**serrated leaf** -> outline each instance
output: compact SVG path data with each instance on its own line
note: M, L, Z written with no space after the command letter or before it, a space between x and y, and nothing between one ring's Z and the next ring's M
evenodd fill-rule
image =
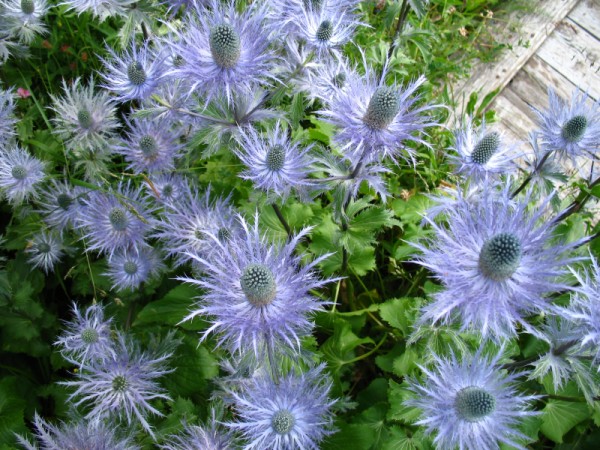
M22 433L26 431L24 420L24 410L27 405L27 403L20 393L19 387L23 382L16 377L12 376L3 378L0 382L0 443L15 442L14 433Z
M361 424L344 424L338 424L338 431L334 434L326 439L322 446L322 450L338 450L342 449L363 450L370 450L375 434L374 430L369 425Z
M393 327L398 329L402 332L403 336L407 336L410 332L411 317L406 314L420 299L406 298L391 299L379 305L380 317Z
M322 345L321 349L332 370L335 372L339 371L344 365L351 363L355 356L355 349L360 345L375 343L370 337L362 338L356 335L352 330L350 323L341 319L337 319L334 323L334 334Z
M405 381L399 384L390 379L389 384L389 395L388 393L390 408L387 417L388 420L396 420L408 424L412 424L417 421L420 415L420 411L416 408L405 405L405 401L411 398L414 398L414 394L408 389L408 385Z
M542 424L540 428L541 432L548 438L557 443L562 443L564 435L576 425L586 419L590 417L590 413L586 403L570 402L550 399L542 411Z

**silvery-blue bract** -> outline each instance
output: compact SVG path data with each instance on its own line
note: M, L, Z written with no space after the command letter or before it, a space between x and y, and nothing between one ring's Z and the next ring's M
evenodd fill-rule
M41 268L47 274L53 271L55 262L56 264L63 255L63 245L62 240L56 232L42 230L37 233L29 243L25 251L28 256L28 262L37 268Z
M15 125L17 121L14 115L14 94L9 90L4 90L0 89L0 151L3 147L15 133Z
M4 149L0 147L0 192L8 201L13 206L19 205L33 197L37 197L37 193L38 186L45 176L45 163L35 157L30 155L27 151L18 146Z
M111 279L113 289L118 290L137 289L141 283L146 282L153 278L163 270L164 266L161 257L155 249L151 247L144 247L137 249L121 249L112 254L108 260L108 269L105 274Z
M515 387L518 374L506 374L498 364L501 357L501 352L492 357L484 356L481 349L476 354L465 354L459 359L453 354L448 358L433 354L434 367L430 369L420 366L426 378L423 384L414 379L408 378L409 389L416 394L415 398L404 401L407 406L420 408L422 414L416 424L425 426L427 434L434 434L433 444L440 449L483 450L500 449L500 443L523 450L526 448L519 441L528 439L517 428L525 417L536 414L526 409L532 401L536 400L539 396L520 394Z

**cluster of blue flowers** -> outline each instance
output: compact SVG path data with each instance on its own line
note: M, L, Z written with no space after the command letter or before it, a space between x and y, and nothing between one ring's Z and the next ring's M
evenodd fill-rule
M208 323L199 340L213 339L226 354L217 400L234 412L232 420L216 408L205 426L185 424L184 434L169 437L161 448L315 449L333 430L333 408L326 368L303 344L314 332L314 316L330 304L313 294L339 278L320 278L316 269L329 255L310 260L297 249L311 228L294 232L286 223L288 239L276 242L259 229L259 213L245 218L235 207L231 196L219 197L184 174L192 165L188 143L192 135L201 134L206 156L226 146L246 168L241 173L280 215L279 205L291 197L308 202L324 191L332 191L337 216L341 216L364 182L386 201L385 164L417 163L416 145L428 146L426 128L436 125L436 105L423 104L417 90L427 82L423 76L404 86L372 68L363 53L359 65L347 60L342 50L360 25L358 0L292 0L254 1L241 12L233 0L169 1L168 6L181 21L166 21L167 34L131 41L122 53L109 48L99 87L92 79L64 81L62 96L52 96L53 131L64 143L66 157L87 182L72 183L67 170L59 175L16 143L13 93L0 89L0 193L17 212L40 214L44 222L25 250L31 265L50 273L58 262L81 246L88 256L106 259L105 273L116 291L135 290L177 267L189 269L193 275L177 277L202 289L182 323L200 317ZM460 184L443 194L424 219L432 237L413 244L420 252L414 261L430 270L444 287L423 310L417 328L456 326L500 347L491 357L483 346L472 354L431 355L432 367L421 367L425 380L407 379L414 397L406 403L423 411L417 423L433 434L438 448L493 449L503 444L523 449L520 421L536 413L527 408L540 397L519 393L515 382L521 375L540 379L550 373L556 389L573 378L589 401L600 394L593 372L600 369L600 267L593 257L591 270L582 274L575 266L586 259L579 250L590 238L568 243L556 237L557 225L579 205L555 214L548 185L559 163L596 154L600 144L600 106L577 92L569 104L550 92L550 109L536 112L541 129L531 137L532 156L523 154L497 132L468 118L455 135L453 161ZM74 304L73 318L55 344L65 359L77 369L72 379L61 383L70 389L70 402L84 417L56 426L36 415L34 425L42 448L134 449L132 434L111 431L116 422L140 428L156 439L149 417L164 415L155 404L171 400L158 379L174 371L166 366L177 342L171 335L155 349L144 351L130 335L116 328L99 303L82 310ZM284 87L322 108L316 113L334 128L332 151L325 151L295 135L287 116L270 103ZM45 0L1 1L0 36L6 27L10 38L25 43L46 30L40 20L47 8ZM550 350L533 364L533 371L508 374L501 364L506 341L525 331L548 342ZM113 15L125 16L134 2L106 0L68 0L64 4L78 12L90 11L101 20ZM517 185L518 162L526 157L531 172L521 186ZM550 302L552 293L572 292L571 303L559 307ZM122 158L127 173L117 177L110 172L113 158ZM13 41L0 39L0 60L7 57ZM37 448L21 437L24 448Z

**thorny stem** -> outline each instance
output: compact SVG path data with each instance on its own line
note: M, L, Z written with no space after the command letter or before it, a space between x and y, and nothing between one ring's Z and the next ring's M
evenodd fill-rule
M526 366L533 362L537 361L540 357L539 355L535 355L528 358L519 361L515 361L511 363L503 364L501 367L508 370L514 369ZM555 348L551 348L551 353L555 356L559 356L563 354L572 347L576 345L579 341L571 340L573 341L568 341Z
M547 151L538 163L533 170L525 179L522 183L511 195L511 200L515 197L527 186L532 179L534 174L540 171L552 152L553 151Z
M276 203L272 203L271 205L280 222L283 226L287 234L289 239L293 239L293 234L290 226L283 215L281 210L277 204Z

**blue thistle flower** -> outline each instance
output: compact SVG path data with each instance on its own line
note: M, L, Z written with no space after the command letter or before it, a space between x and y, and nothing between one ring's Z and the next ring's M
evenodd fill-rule
M157 54L150 49L147 42L138 47L134 42L130 49L119 56L109 46L107 49L111 56L111 60L101 58L106 70L102 75L106 83L102 86L115 93L118 101L124 102L130 100L144 100L151 96L159 85L164 70L163 55Z
M312 145L300 150L298 142L290 141L286 130L281 128L280 120L265 136L261 136L252 126L246 130L241 130L239 140L240 148L233 150L236 154L248 168L239 175L243 178L251 180L256 188L275 195L283 199L287 198L293 189L298 190L311 186L308 176L310 172L310 166L315 162L308 154L312 147Z
M317 450L321 441L332 432L332 417L331 406L336 402L328 398L332 382L324 380L323 364L300 375L288 374L275 383L269 376L254 377L251 383L240 391L231 390L227 393L232 396L238 417L238 421L226 425L239 432L246 441L245 450L261 450L267 448L273 450L308 449Z
M238 447L232 432L228 430L224 430L217 421L215 415L215 411L212 410L210 419L208 424L204 426L185 425L183 434L171 437L167 444L161 446L161 450L196 450L200 449L209 450L232 450Z
M86 403L90 408L85 419L98 421L106 418L115 417L126 420L129 425L138 421L147 432L155 439L155 436L147 419L148 414L163 416L150 402L155 399L172 400L158 384L158 378L173 371L165 367L165 363L172 356L171 352L156 354L142 352L137 344L127 339L120 334L115 347L115 356L101 361L83 364L76 380L59 383L76 389L69 397L69 401L74 401L75 407Z
M102 360L115 357L114 345L111 336L111 318L105 319L104 314L104 307L100 304L94 304L87 307L84 314L74 302L73 302L72 309L74 317L71 321L65 322L66 328L54 344L58 347L62 355L70 362L79 366L95 361Z
M219 334L217 344L225 346L232 353L251 351L259 358L265 355L265 351L276 350L280 347L288 347L300 351L300 337L310 334L313 324L309 315L323 309L324 303L310 294L311 290L320 288L331 281L318 279L313 271L317 264L330 255L325 255L306 265L301 265L302 256L294 255L294 249L310 229L305 229L284 244L270 244L258 229L258 216L253 227L249 226L243 218L239 216L242 232L223 242L213 234L208 235L216 249L209 260L190 253L191 257L200 263L206 275L202 279L182 278L182 280L200 286L206 293L197 301L196 308L183 321L190 320L197 316L208 316L213 324L202 334L201 341L214 332Z
M388 156L397 164L399 158L415 163L415 151L405 145L406 141L428 145L417 133L421 133L425 127L435 125L423 113L436 108L430 105L414 107L420 97L414 95L417 89L426 81L422 76L404 88L395 84L388 86L384 83L385 72L380 78L364 61L365 76L348 76L342 88L332 97L329 109L319 112L328 121L339 128L333 140L340 145L345 156L356 166L359 162L366 163L383 159Z
M76 150L82 147L87 148L100 148L107 147L115 135L118 124L116 116L116 105L110 98L109 94L104 91L96 93L94 81L91 77L86 87L81 84L81 78L76 78L70 86L63 80L64 97L51 96L54 104L52 108L57 115L52 119L55 125L54 131L64 140L67 147L72 150Z
M58 182L57 180L51 178L50 183L42 193L40 198L37 202L40 208L39 212L42 214L44 220L49 226L53 227L62 232L74 225L77 219L79 210L79 204L74 191L67 181Z
M86 421L80 420L73 423L63 423L59 426L51 424L45 421L35 412L33 424L36 430L35 434L40 447L33 445L26 439L21 436L17 436L20 445L27 450L59 450L81 449L92 450L139 450L138 446L133 444L132 440L128 437L117 437L115 430L103 422L95 420Z
M47 28L42 20L48 11L49 7L46 0L2 0L0 4L3 13L10 24L8 31L17 37L22 42L29 45L35 38L38 35L47 33Z
M0 149L7 144L9 140L15 133L15 125L17 121L14 115L14 93L0 89Z
M150 216L146 203L143 199L140 191L132 188L129 184L119 184L115 192L107 192L95 191L90 193L86 203L86 214L81 214L78 221L83 230L83 235L88 251L95 250L106 253L110 256L117 250L127 248L135 248L139 249L145 245L144 238L150 228Z
M152 175L150 176L144 185L146 192L146 197L162 205L173 207L180 200L184 197L188 189L187 188L186 179L180 175L173 173L162 173L164 174Z
M211 200L210 195L210 188L204 193L200 195L194 190L187 188L186 195L171 208L167 209L159 224L159 231L155 232L154 237L161 239L169 256L174 256L176 265L182 265L189 261L194 261L194 256L206 258L214 251L221 251L213 243L209 236L215 236L220 240L225 242L230 239L232 235L237 233L238 227L234 220L234 212L228 198Z
M581 258L567 256L569 251L577 247L578 243L555 243L554 223L546 218L551 197L545 199L530 213L531 205L536 203L531 190L519 201L512 201L510 197L511 183L507 182L499 193L495 188L486 186L478 197L468 199L458 190L456 201L449 205L447 201L444 210L448 225L438 224L428 217L423 218L433 229L435 236L420 244L412 244L423 252L414 261L431 270L445 288L434 296L434 302L424 308L421 323L428 321L446 323L460 321L462 330L469 329L480 331L484 337L504 338L515 334L515 324L521 324L526 330L533 330L525 320L526 315L549 310L548 300L544 297L547 293L570 288L557 278L565 273L565 265Z
M4 150L0 148L0 193L4 194L9 203L15 206L20 204L32 197L37 197L37 188L39 183L43 180L45 165L42 161L32 156L25 150L17 146L10 149Z
M234 2L230 0L224 4L217 0L211 0L209 9L196 4L192 14L188 15L188 19L178 40L172 45L174 53L180 55L184 63L179 67L172 69L172 74L189 82L191 86L190 90L206 98L206 104L215 97L224 95L228 102L232 103L234 92L248 94L274 76L269 72L277 58L269 48L269 31L266 20L266 6L261 2L255 2L242 13L236 11Z
M309 72L305 84L300 86L312 100L318 100L326 104L331 104L335 96L346 89L347 85L347 79L352 76L357 76L352 70L346 58L342 56L335 59L329 59L317 65L315 69Z
M150 119L135 119L127 123L130 129L127 135L127 139L121 141L113 147L115 151L123 155L128 163L128 168L135 173L168 171L174 169L174 159L178 157L183 147L179 142L179 134L173 130L169 121Z
M45 231L41 231L29 242L25 252L28 256L28 262L37 268L41 268L47 274L53 271L55 263L59 261L63 254L63 244L59 236L52 232Z
M581 91L575 90L572 95L570 103L568 103L556 94L550 87L548 91L549 101L549 108L543 111L533 108L536 114L540 128L539 134L547 152L556 151L560 157L573 159L579 156L589 156L596 157L596 153L600 144L600 102L589 99L587 95Z
M138 288L140 284L149 280L158 275L164 268L164 264L161 259L159 254L151 247L144 247L140 249L122 249L115 252L108 260L108 270L105 274L111 279L113 285L113 289L121 291L128 289L132 290Z
M466 450L499 449L501 443L523 450L526 448L517 441L527 438L516 428L525 417L538 413L526 410L530 403L540 397L521 395L514 387L518 374L504 374L498 363L501 357L501 352L491 358L483 355L481 348L476 354L464 354L460 362L453 353L448 359L433 354L434 367L430 369L420 366L426 377L425 383L421 384L408 377L409 389L416 394L416 398L406 401L405 405L419 408L422 412L421 419L415 423L425 426L427 434L436 434L433 442L436 448L450 449L457 448Z
M516 168L515 160L519 155L515 152L515 148L503 142L503 137L496 131L488 132L484 121L477 130L469 116L463 127L454 132L455 143L453 148L458 155L450 155L449 159L456 167L456 172L477 182L483 182L490 177L496 177L502 174L511 174Z

